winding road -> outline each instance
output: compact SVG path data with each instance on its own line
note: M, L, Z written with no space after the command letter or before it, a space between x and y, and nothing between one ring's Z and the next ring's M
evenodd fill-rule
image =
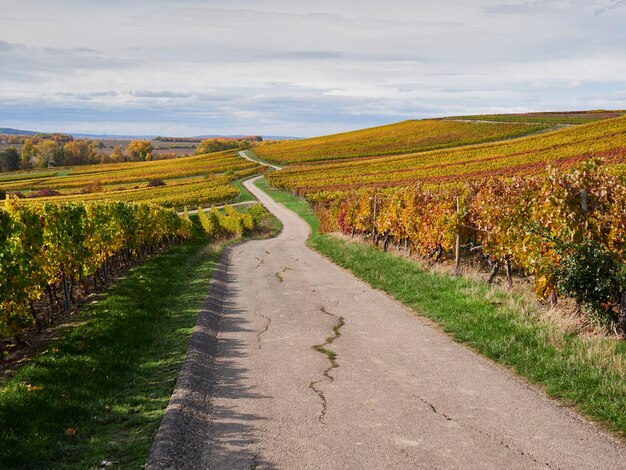
M285 229L274 239L248 241L225 251L205 306L193 334L187 358L149 458L148 468L256 469L265 468L306 469L625 469L626 448L575 414L557 404L495 364L450 339L436 327L382 293L368 286L306 246L309 228L304 221L255 187L252 179L243 183L282 223Z

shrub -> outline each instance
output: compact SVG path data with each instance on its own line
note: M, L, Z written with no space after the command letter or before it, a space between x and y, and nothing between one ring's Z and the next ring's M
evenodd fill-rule
M248 212L252 217L255 223L255 224L259 224L262 220L270 215L269 213L262 204L255 204L250 208Z
M89 183L82 191L81 189L81 193L85 194L92 193L97 193L102 191L103 190L101 181L99 180L94 180L93 182Z
M40 197L49 197L58 196L62 194L58 191L50 189L43 189L39 191L34 193L29 197L35 198Z
M149 181L147 185L149 187L154 187L165 186L166 184L162 179L154 178Z
M567 254L563 257L563 261L557 270L557 280L560 291L576 299L576 301L590 313L604 322L616 319L616 312L615 307L619 302L622 292L626 290L626 268L616 255L594 240L584 240L577 244L569 244Z

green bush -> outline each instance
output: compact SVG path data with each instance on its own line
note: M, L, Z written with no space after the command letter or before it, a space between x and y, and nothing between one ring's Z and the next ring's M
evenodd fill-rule
M247 213L239 212L228 204L224 209L224 214L214 207L206 214L199 206L198 213L201 224L207 234L214 240L218 239L239 238L248 233L251 233L256 227L258 223L253 214Z
M262 204L255 204L250 208L248 212L252 217L255 224L259 224L262 220L269 216L270 214L265 208Z
M593 240L585 240L576 244L570 244L561 264L557 270L558 287L561 292L576 299L585 310L604 322L615 320L617 315L615 307L619 302L622 292L626 291L626 267L616 254L608 250L601 244Z

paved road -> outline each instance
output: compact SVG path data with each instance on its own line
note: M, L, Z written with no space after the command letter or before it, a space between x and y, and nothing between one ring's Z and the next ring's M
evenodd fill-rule
M534 469L625 469L626 448L495 365L449 339L436 328L380 292L372 289L305 246L309 227L293 213L269 199L248 181L244 184L282 221L285 230L275 239L243 243L226 254L194 336L187 361L152 452L148 468L203 468L226 469L274 468L297 469ZM335 352L334 363L323 351Z
M258 161L258 160L252 158L248 155L248 151L238 151L239 155L243 158L250 161L269 167L275 170L281 170L284 168L283 167L268 163Z

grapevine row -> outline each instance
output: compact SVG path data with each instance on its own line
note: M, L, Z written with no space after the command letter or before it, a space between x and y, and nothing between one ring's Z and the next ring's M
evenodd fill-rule
M500 140L522 136L550 128L552 126L543 124L467 122L435 120L407 120L396 124L308 139L274 143L269 142L258 145L254 148L255 153L265 160L286 164L352 158L413 153Z
M105 199L115 201L146 203L153 203L168 207L180 207L199 204L227 202L239 196L239 190L229 183L234 180L247 177L259 171L258 164L242 159L233 152L229 151L170 160L125 163L76 167L43 176L41 172L33 172L32 177L28 179L28 173L17 175L0 175L0 195L4 192L20 197L28 204L41 204L47 202L85 202Z
M323 230L366 234L387 247L389 243L395 243L421 255L437 259L455 250L458 235L461 245L478 249L488 256L495 272L501 266L517 268L535 278L537 294L544 298L559 293L559 271L572 253L571 246L583 243L594 243L626 273L626 179L612 174L597 160L589 160L566 172L553 169L542 175L504 180L495 178L451 188L430 189L418 184L411 187L381 190L371 189L352 192L317 193L309 196L316 209ZM618 302L617 294L626 291L626 282L616 281L621 285L611 286L617 296L611 300Z
M111 184L126 184L137 183L155 178L166 179L221 174L228 171L237 171L249 169L255 167L254 163L242 159L232 152L227 153L209 154L167 160L140 162L132 162L116 164L91 165L79 167L72 167L66 172L60 170L57 174L44 177L40 177L41 172L36 172L17 174L5 174L7 178L12 177L16 180L0 181L0 189L8 192L13 191L51 189L60 190L81 188L97 179L104 186ZM32 178L26 178L31 173Z
M9 337L15 336L35 323L40 328L44 300L49 302L50 312L56 305L61 310L70 310L77 289L87 290L87 280L107 282L112 270L129 263L132 259L162 247L191 237L191 220L179 217L173 210L153 205L113 202L67 203L57 204L47 203L40 206L21 205L18 200L7 198L4 209L0 210L0 334Z
M626 118L622 117L509 141L399 156L371 158L341 162L292 166L282 171L269 174L267 178L271 185L278 188L295 190L301 194L333 190L350 190L366 186L374 187L404 186L417 180L433 186L444 184L455 185L458 181L477 180L492 176L504 177L542 173L548 163L565 170L591 157L598 157L613 165L616 172L624 172L626 164Z
M66 202L95 201L104 199L117 201L143 203L152 203L167 207L182 207L186 205L205 203L216 203L235 199L239 194L239 190L230 184L227 177L217 177L215 178L169 183L163 186L152 188L124 188L86 194L72 194L50 197L44 197L25 200L30 204L37 204L60 201Z
M226 206L223 212L214 207L206 213L200 206L198 209L199 220L206 234L213 240L233 238L241 238L244 234L249 233L255 229L262 219L266 217L268 213L261 204L256 204L249 209L246 213L237 211L231 206Z

